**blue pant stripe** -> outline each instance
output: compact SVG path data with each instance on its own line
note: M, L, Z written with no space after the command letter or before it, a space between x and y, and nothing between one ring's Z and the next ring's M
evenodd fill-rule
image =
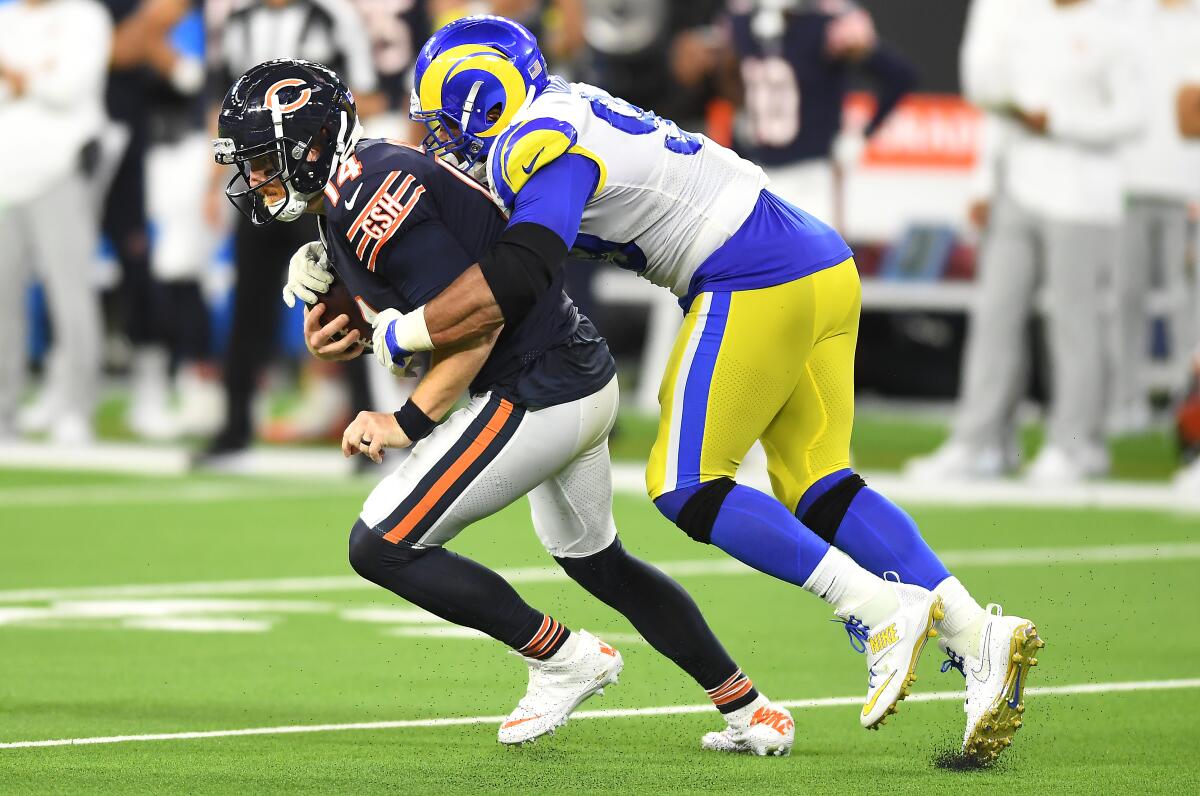
M732 294L727 292L712 294L701 336L696 348L686 381L682 411L679 423L679 436L676 489L700 483L701 460L710 387L727 323Z

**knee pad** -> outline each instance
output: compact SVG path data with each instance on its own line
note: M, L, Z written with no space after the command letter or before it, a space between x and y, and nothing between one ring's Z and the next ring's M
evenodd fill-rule
M803 524L831 545L854 497L867 485L857 473L852 473L836 483L815 500L800 519Z
M735 481L725 476L703 484L692 492L673 519L674 523L690 537L696 541L710 545L712 530L723 502L736 485Z

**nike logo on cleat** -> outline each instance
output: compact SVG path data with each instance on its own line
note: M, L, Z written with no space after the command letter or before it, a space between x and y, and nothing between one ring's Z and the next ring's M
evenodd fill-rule
M501 729L506 729L512 727L537 719L541 718L541 714L520 719L511 720L503 724Z
M990 671L990 638L992 629L990 625L985 630L985 634L982 642L983 654L979 668L971 671L972 676L979 682L986 682ZM980 676L981 672L983 676Z
M875 693L871 700L865 704L862 710L862 715L865 716L869 714L882 694L884 690L895 676L897 671L893 671L881 685L875 689Z
M765 725L770 727L778 732L782 735L785 735L795 727L793 720L780 711L764 707L758 709L753 715L750 724L751 727L758 725Z
M1010 708L1016 709L1019 703L1021 694L1021 674L1019 669L1014 682L1013 691L1013 695L1008 704Z

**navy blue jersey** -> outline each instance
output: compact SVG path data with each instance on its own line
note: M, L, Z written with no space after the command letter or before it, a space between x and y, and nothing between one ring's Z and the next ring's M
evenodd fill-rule
M333 268L354 296L374 312L391 307L407 313L433 299L492 246L506 227L507 219L482 186L417 148L380 139L367 139L358 145L354 158L340 166L325 190L325 215L320 225ZM550 406L582 398L603 387L615 375L615 365L604 340L562 290L562 273L519 325L504 328L492 353L470 387L472 394L491 390L521 405L532 408Z
M841 128L842 112L852 73L857 67L867 73L876 85L876 111L864 134L872 135L906 92L915 84L915 72L905 59L881 43L860 63L827 55L827 37L833 14L806 11L785 13L781 35L764 38L754 34L754 13L731 13L728 19L743 86L745 111L748 123L738 143L739 153L767 167L831 156L834 141Z

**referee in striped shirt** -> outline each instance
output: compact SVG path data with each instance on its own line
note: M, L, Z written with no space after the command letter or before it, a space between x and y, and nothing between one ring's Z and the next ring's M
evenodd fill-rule
M209 0L208 7L208 57L214 113L234 80L255 64L278 58L296 58L323 63L342 75L355 94L362 117L382 110L386 101L378 90L378 78L364 21L349 0L249 0L231 3ZM279 318L279 294L290 255L303 244L318 237L312 217L292 223L255 227L238 213L234 235L235 286L233 316L224 369L227 404L225 424L201 458L215 464L214 459L246 449L253 436L251 405L258 376L272 354ZM224 210L223 188L230 175L224 167L216 167L209 197L210 219L216 221ZM365 374L359 369L351 377L354 403L365 402Z

